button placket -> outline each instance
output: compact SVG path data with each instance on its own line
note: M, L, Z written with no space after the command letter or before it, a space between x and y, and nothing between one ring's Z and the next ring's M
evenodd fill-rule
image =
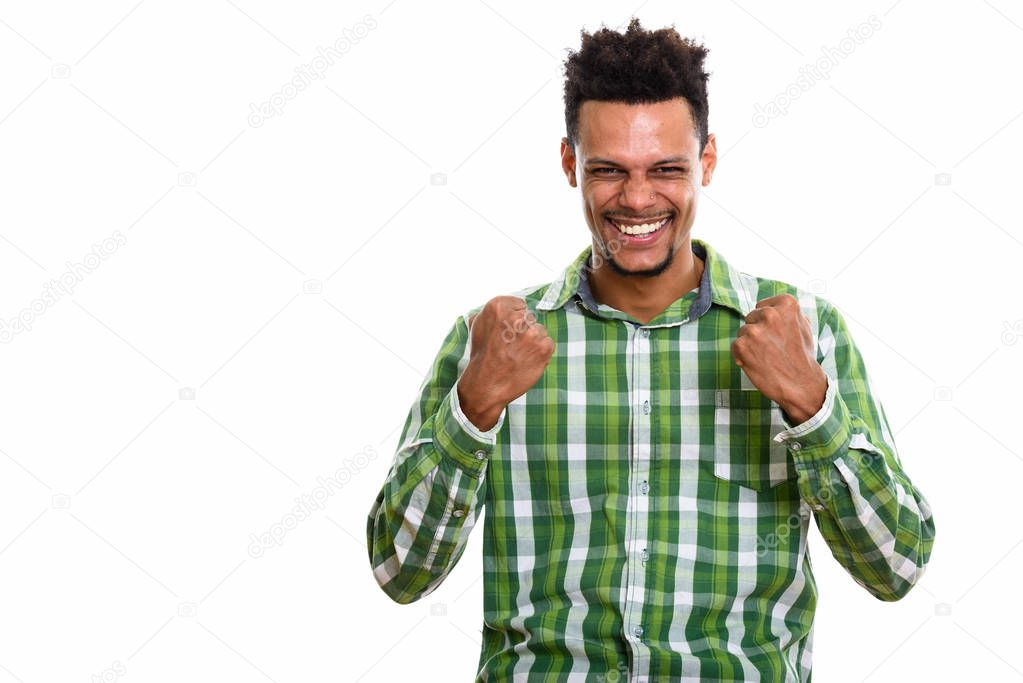
M649 502L648 497L652 431L650 421L651 360L648 330L630 325L627 368L631 399L632 427L630 461L630 480L634 487L629 498L625 543L629 553L625 569L626 581L623 610L624 626L638 671L642 671L644 666L641 662L649 657L649 649L641 640L644 630L642 625L645 587L646 544L649 532Z

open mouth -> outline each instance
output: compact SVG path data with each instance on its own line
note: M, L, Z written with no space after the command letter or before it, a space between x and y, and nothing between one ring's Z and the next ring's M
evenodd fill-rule
M642 223L636 223L632 222L624 223L605 218L605 223L616 231L620 238L627 243L639 243L652 242L674 218L672 214L659 219Z

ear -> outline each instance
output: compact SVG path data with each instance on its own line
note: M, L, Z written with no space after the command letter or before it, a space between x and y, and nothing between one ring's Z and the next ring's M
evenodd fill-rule
M576 176L576 160L574 150L568 143L567 137L563 137L561 141L561 154L562 168L571 187L577 187Z
M716 139L715 134L710 133L701 158L702 174L702 186L706 186L710 184L717 160Z

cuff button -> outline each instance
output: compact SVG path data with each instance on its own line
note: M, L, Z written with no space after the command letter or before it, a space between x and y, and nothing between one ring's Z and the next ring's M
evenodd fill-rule
M475 450L475 455L478 460L483 460L486 456L486 452L483 450L477 450L476 452Z

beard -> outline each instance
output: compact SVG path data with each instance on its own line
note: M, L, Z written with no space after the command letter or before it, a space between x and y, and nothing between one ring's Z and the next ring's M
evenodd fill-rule
M620 276L625 277L655 277L661 274L672 264L675 252L675 247L673 243L669 249L665 258L658 264L651 268L636 270L630 270L623 267L609 254L605 244L603 251L605 260L614 272Z

